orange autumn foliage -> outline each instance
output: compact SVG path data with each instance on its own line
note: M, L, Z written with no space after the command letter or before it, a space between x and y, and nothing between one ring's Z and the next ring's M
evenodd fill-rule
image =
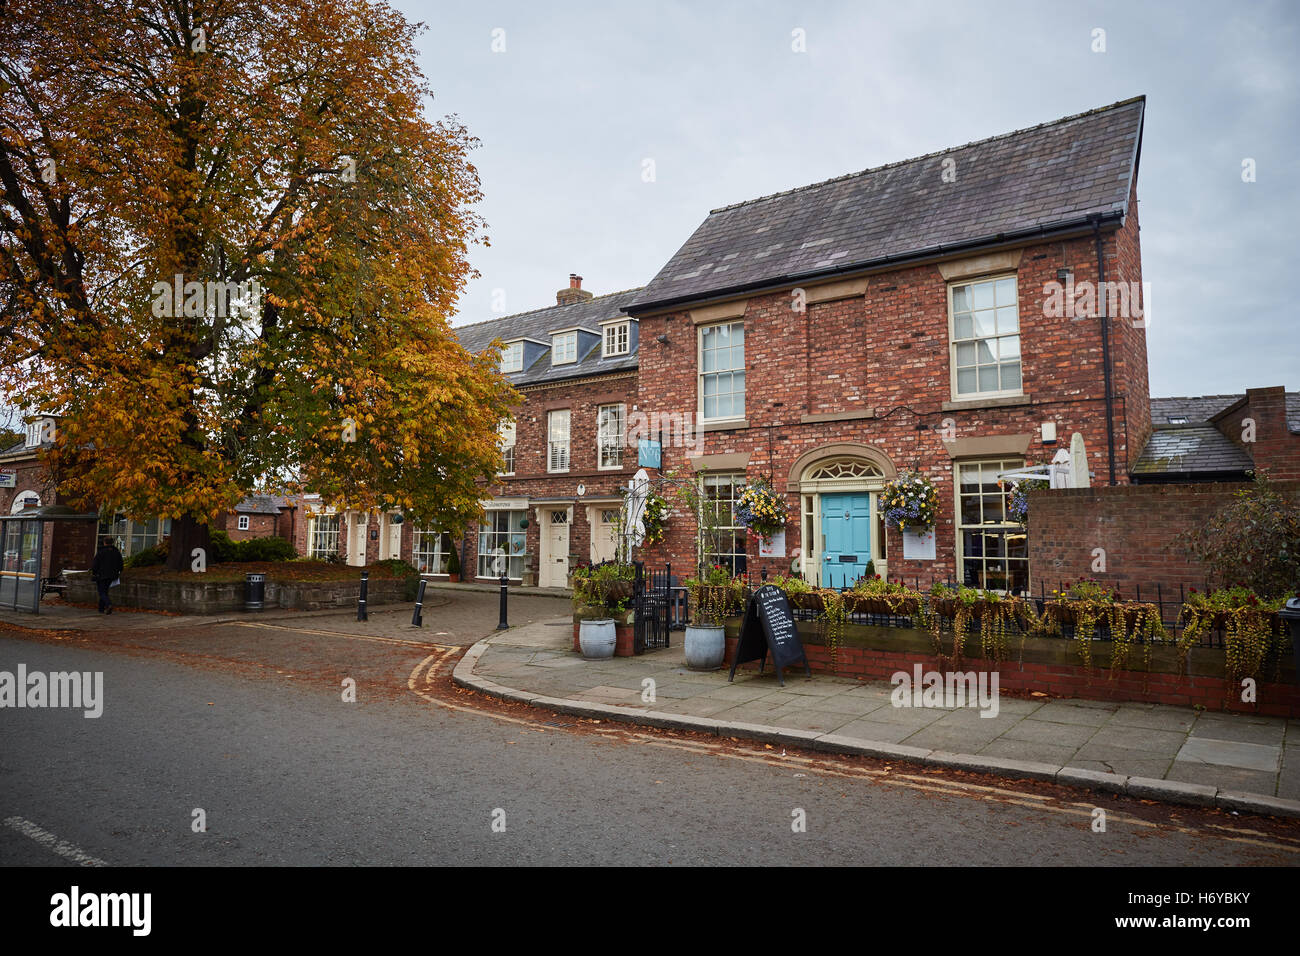
M423 113L431 92L416 66L415 27L385 3L338 4L332 0L102 0L93 13L58 0L9 0L0 28L0 385L18 405L62 415L48 465L73 504L114 504L133 516L168 515L205 541L205 524L254 486L309 487L340 507L400 507L418 522L458 528L478 516L480 486L501 468L497 429L516 397L497 372L495 354L469 355L450 332L448 317L470 272L468 249L481 239L478 175L467 157L476 142L454 118L431 122ZM347 421L355 423L355 441L342 441ZM189 562L184 535L175 562ZM248 308L233 307L237 289Z

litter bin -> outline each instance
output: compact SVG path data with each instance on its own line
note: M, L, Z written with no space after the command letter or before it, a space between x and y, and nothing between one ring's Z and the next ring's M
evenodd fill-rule
M245 612L260 612L264 610L265 588L265 574L257 573L246 573L246 593Z
M1293 597L1287 601L1279 611L1279 616L1286 621L1289 627L1293 649L1293 660L1296 672L1295 681L1300 684L1300 597Z

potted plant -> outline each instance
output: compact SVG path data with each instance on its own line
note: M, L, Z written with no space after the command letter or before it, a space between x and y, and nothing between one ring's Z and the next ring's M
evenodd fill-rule
M607 562L573 571L573 603L576 615L580 615L578 630L579 648L584 658L592 660L614 657L617 644L616 617L625 614L630 600L634 568L630 565Z
M693 670L708 671L717 670L722 664L726 654L725 620L743 610L745 597L743 580L733 577L730 571L720 565L714 565L699 575L684 581L688 594L689 623L686 629L684 644L686 666Z
M448 581L452 583L459 582L461 568L458 549L452 548L448 554L447 569Z
M854 599L853 610L869 613L908 616L917 615L921 606L921 595L898 582L889 582L876 575L870 578L863 578L856 582L850 592Z
M785 593L792 608L815 610L821 609L821 601L814 586L800 577L781 575L776 575L769 583L779 588Z

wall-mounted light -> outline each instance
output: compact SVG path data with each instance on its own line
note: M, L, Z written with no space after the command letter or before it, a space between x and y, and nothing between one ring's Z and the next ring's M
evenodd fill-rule
M661 333L656 337L656 341L660 344L664 345L668 344L668 335L665 333Z
M1073 270L1067 267L1058 269L1057 278L1059 282L1064 283L1068 282L1072 278L1073 274Z

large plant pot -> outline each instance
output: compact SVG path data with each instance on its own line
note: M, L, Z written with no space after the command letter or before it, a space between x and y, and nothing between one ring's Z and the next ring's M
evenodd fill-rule
M583 620L579 627L579 645L583 657L590 660L606 659L614 657L617 638L615 621L611 619L600 619L598 620Z
M704 627L688 626L685 633L684 648L686 665L688 669L700 671L716 671L722 664L726 653L725 627Z

